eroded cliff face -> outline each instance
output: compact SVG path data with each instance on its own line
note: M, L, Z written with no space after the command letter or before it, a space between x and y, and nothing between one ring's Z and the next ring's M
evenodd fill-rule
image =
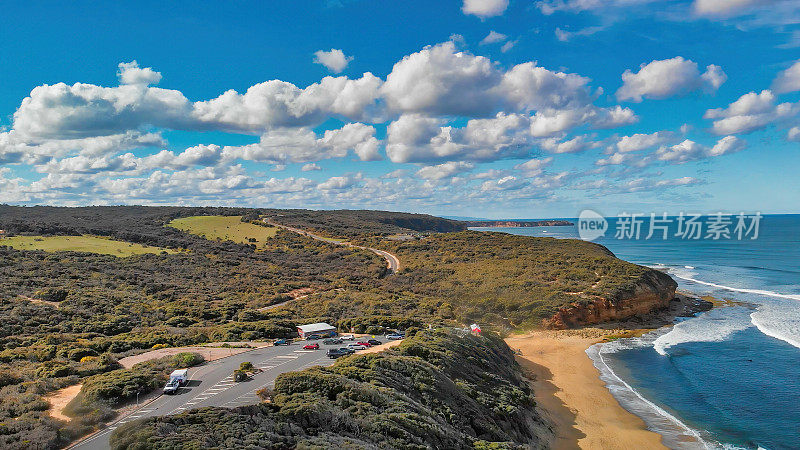
M643 316L652 312L668 308L675 295L677 284L671 277L664 273L654 270L649 270L628 287L613 293L606 298L598 298L581 302L576 302L563 307L549 319L544 320L544 325L549 328L556 329L563 329L624 320L639 316Z

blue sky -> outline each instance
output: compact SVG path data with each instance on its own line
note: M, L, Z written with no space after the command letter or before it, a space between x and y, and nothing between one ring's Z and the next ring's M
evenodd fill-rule
M475 0L444 2L379 2L342 0L278 2L140 2L126 5L89 2L16 4L5 6L0 25L0 202L15 204L177 204L386 209L480 217L525 217L574 216L586 206L607 213L664 211L798 213L800 184L793 172L800 162L800 13L797 1L777 0Z

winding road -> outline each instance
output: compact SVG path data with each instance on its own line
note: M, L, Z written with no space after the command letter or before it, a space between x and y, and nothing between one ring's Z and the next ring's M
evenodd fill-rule
M396 273L401 268L399 258L394 254L381 250L369 247L356 245L349 242L325 237L300 229L276 223L267 218L263 219L266 224L287 230L321 241L328 243L350 247L368 250L384 258L387 262L387 268L391 274Z

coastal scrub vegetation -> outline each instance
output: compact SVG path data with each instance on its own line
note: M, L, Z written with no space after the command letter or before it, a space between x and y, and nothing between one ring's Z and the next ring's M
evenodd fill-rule
M232 409L204 408L185 412L178 415L153 418L127 424L116 430L110 439L113 449L227 448L390 448L403 449L443 448L454 449L495 448L547 448L553 435L534 408L535 399L511 351L499 336L490 333L480 336L437 330L420 332L397 346L383 352L342 358L329 368L318 367L280 375L270 396L272 402Z
M84 208L16 207L0 205L0 233L7 238L40 236L59 237L88 235L121 242L175 250L124 257L81 251L52 252L14 248L0 244L0 316L0 448L56 448L90 430L97 420L103 420L119 402L111 400L155 383L153 372L122 371L115 360L152 349L223 341L232 342L296 336L296 324L323 321L334 324L342 331L377 333L392 329L419 330L431 325L458 326L475 321L504 330L537 325L562 305L600 297L610 298L632 288L648 269L620 261L603 247L589 243L465 231L459 222L422 215L363 211L328 211L324 212L231 208L155 207L90 207ZM102 392L119 392L106 398L102 395L87 395L99 413L68 425L49 417L44 394L80 382L103 387ZM388 277L384 260L370 251L318 241L297 233L266 226L264 218L396 253L404 268ZM246 234L204 237L169 226L174 220L224 217L228 227L267 233L271 236L253 243Z

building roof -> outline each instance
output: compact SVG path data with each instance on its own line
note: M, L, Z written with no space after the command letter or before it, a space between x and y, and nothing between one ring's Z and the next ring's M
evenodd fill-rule
M318 323L296 326L304 333L310 333L320 331L325 331L335 329L335 327L329 324L322 322L323 323Z

